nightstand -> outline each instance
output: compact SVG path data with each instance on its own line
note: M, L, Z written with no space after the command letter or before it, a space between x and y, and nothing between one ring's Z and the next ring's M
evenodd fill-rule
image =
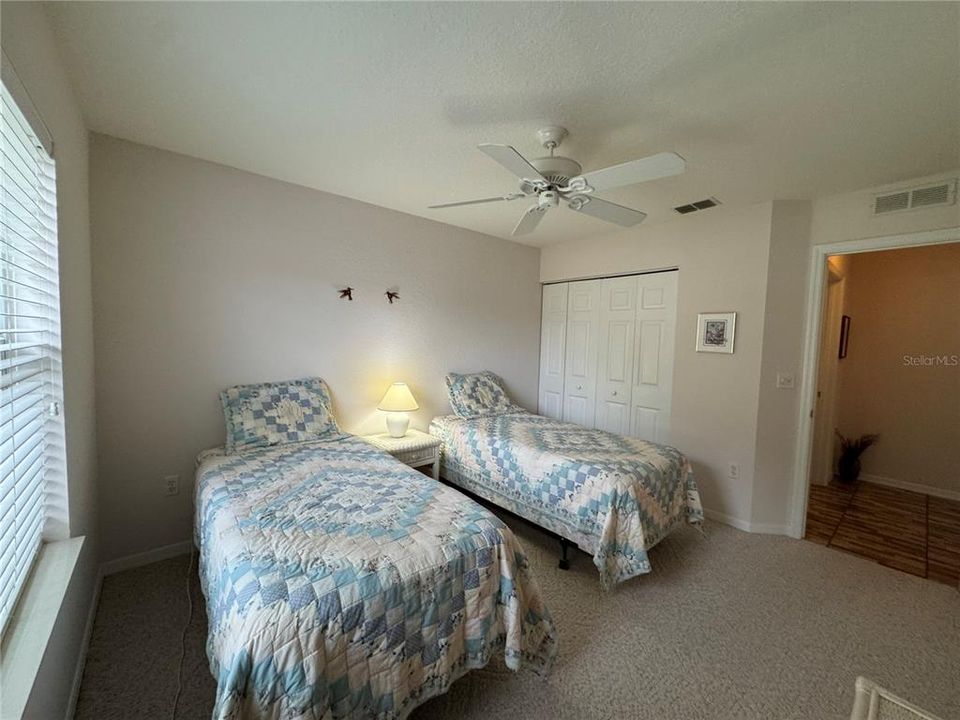
M363 436L364 440L387 452L402 462L414 468L432 465L432 476L434 480L439 480L439 456L441 440L434 436L411 428L403 437L395 438L386 433Z

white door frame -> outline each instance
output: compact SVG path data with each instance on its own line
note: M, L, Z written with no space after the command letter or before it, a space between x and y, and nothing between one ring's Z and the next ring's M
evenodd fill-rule
M789 514L789 536L802 539L805 528L813 434L813 420L811 413L814 407L817 380L822 308L828 256L960 242L960 227L838 242L813 246L809 268L800 400L793 484Z

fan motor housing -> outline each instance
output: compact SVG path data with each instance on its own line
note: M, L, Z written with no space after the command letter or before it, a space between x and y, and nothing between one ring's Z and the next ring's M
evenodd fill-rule
M570 179L581 174L581 165L570 158L559 156L549 156L533 159L530 162L547 181L553 185L562 187L567 185Z
M558 192L554 190L542 190L538 196L538 207L542 209L547 209L557 207L559 203L560 196Z

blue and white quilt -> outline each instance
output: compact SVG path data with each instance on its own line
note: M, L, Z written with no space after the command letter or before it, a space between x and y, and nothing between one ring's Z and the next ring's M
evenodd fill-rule
M444 415L433 420L429 432L442 438L441 473L445 479L571 541L592 555L604 589L652 569L646 552L682 522L700 523L704 515L689 461L676 448L672 448L523 412L471 418Z
M439 694L467 670L484 666L494 653L503 652L508 667L546 673L555 657L556 631L518 542L508 527L476 502L404 465L360 439L342 436L328 440L249 450L238 454L208 451L198 458L196 520L201 582L209 616L208 655L218 688L213 718L308 720L343 718L404 718L414 707Z

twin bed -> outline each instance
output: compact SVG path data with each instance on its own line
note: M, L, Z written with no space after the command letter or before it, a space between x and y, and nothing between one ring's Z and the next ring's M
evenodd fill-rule
M592 555L602 586L608 590L618 583L651 570L647 551L683 522L697 523L704 519L699 495L688 460L678 450L523 412L507 414L469 418L445 416L434 419L429 431L442 439L441 476L449 482L550 531ZM565 547L561 567L566 567Z
M500 652L509 668L548 672L556 654L557 632L520 545L510 528L482 505L412 469L360 439L341 433L332 415L328 391L320 379L231 388L221 393L228 430L226 447L200 454L197 473L196 538L200 553L200 577L209 619L207 652L218 687L214 718L401 718L469 670L483 665ZM703 518L688 462L676 450L569 425L526 413L510 404L494 375L448 377L455 417L437 418L430 429L443 439L442 471L447 480L558 534L592 553L604 588L650 569L646 551L678 524Z

